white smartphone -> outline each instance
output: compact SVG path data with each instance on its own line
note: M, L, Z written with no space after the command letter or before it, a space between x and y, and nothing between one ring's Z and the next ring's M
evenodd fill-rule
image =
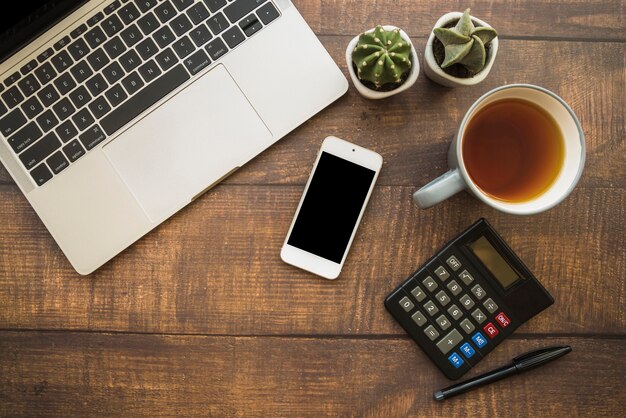
M339 275L382 166L382 157L377 153L338 138L330 136L325 139L318 154L293 220L281 251L281 258L285 262L328 279L335 279Z

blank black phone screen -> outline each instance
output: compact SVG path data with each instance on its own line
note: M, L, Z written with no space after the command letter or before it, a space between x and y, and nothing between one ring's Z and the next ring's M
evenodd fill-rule
M375 175L375 171L323 151L291 233L287 244L340 264Z

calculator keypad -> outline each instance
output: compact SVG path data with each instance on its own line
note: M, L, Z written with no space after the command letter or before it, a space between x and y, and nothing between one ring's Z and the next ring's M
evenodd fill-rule
M411 289L411 293L416 300L418 301L416 302L422 302L426 297L426 295L422 289L418 286L416 286L412 291Z
M446 269L442 266L438 266L434 271L436 276L442 281L443 281L447 280L450 276L450 275Z
M428 291L433 292L438 286L437 284L431 276L429 276L422 281L422 282Z
M490 314L494 313L498 308L498 305L490 298L488 298L483 304L484 306Z

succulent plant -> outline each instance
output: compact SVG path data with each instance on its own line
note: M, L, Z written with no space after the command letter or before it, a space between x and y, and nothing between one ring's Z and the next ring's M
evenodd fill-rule
M401 83L403 75L409 72L412 65L411 58L411 44L402 38L399 29L386 30L378 24L374 30L360 35L358 43L352 53L352 60L357 70L357 75L360 80L372 82L377 89L388 83Z
M497 36L496 30L489 27L475 27L470 16L470 10L468 7L464 12L454 28L435 28L433 31L436 38L442 43L445 48L445 57L441 67L446 68L455 64L459 64L465 67L470 73L475 74L479 72L484 68L486 61L486 51L485 46L493 39Z

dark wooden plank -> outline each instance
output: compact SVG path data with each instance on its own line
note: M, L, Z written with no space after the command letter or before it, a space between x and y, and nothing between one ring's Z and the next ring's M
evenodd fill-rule
M572 345L574 351L560 360L521 376L517 376L442 403L433 401L432 392L451 384L409 339L350 339L221 337L19 332L0 332L0 414L4 416L221 416L369 416L373 417L414 416L622 416L626 399L625 383L626 366L619 354L626 350L626 340L565 338L515 339L507 341L479 365L475 374L509 363L515 355L544 346L566 344Z
M322 0L321 34L355 35L378 24L391 24L401 27L411 36L426 38L439 17L451 11L461 11L471 6L472 14L494 26L502 37L532 37L547 38L626 39L626 27L623 4L613 0L567 1L552 0L537 2L527 0L512 2L505 0L480 0L469 3L465 1L441 2L426 2L407 0L386 0L368 3L358 0ZM305 18L317 23L316 17L303 12ZM296 5L305 4L304 0Z
M341 277L336 281L327 281L282 263L278 253L303 188L299 186L243 186L223 185L208 193L90 277L78 277L17 190L7 186L0 188L0 243L0 328L90 329L147 332L232 334L402 334L383 308L383 299L397 284L444 243L482 215L492 222L556 298L556 304L523 328L523 332L600 334L626 334L626 289L624 283L626 236L626 189L577 189L565 202L548 212L526 218L497 213L464 193L431 210L420 210L411 202L412 187L378 187L374 193Z
M558 93L571 105L580 118L586 135L587 147L587 164L581 183L588 186L616 187L626 186L626 43L603 43L592 46L585 42L558 42L502 41L501 54L488 79L479 86L463 89L445 89L433 84L422 73L413 89L387 100L373 101L362 99L352 85L347 95L262 154L226 181L232 184L303 184L306 180L316 153L324 137L335 135L374 149L383 155L385 163L379 182L388 185L422 185L445 170L447 148L464 113L477 98L491 88L515 82L524 82L541 85ZM323 42L345 73L344 49L349 37L323 37ZM0 165L0 183L13 183L6 172ZM416 43L421 49L426 40L417 39ZM600 71L589 71L599 65ZM553 59L556 50L560 59Z

